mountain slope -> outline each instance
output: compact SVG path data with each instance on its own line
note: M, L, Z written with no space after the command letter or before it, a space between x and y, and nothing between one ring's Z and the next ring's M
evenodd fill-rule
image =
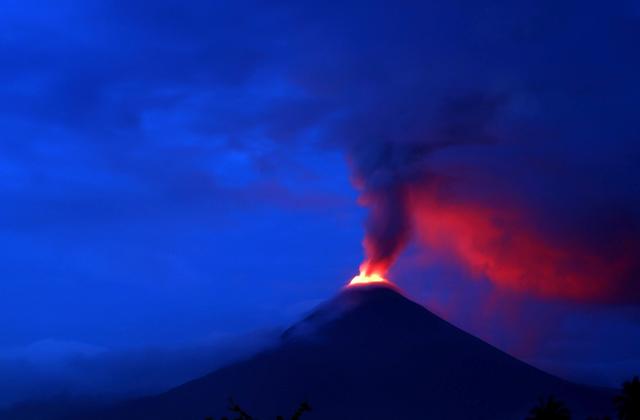
M393 419L416 418L445 420L493 419L521 419L540 396L552 394L566 401L577 416L599 414L610 407L610 396L606 391L575 385L540 371L502 352L453 326L388 287L363 286L348 289L285 332L280 344L247 360L235 363L163 394L130 402L93 418L118 420L139 419L202 419L208 415L220 416L226 414L227 398L231 396L247 410L262 419L273 419L278 414L289 415L301 401L308 401L314 409L304 419Z

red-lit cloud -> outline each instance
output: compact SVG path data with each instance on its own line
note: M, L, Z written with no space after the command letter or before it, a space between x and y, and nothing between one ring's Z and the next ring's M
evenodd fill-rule
M631 284L637 261L632 257L639 247L633 243L611 244L619 250L609 255L602 255L586 246L566 238L554 238L537 230L534 222L535 216L514 208L494 207L461 200L448 200L439 196L435 188L411 192L409 199L412 220L417 239L431 252L446 254L454 257L476 276L486 277L497 285L515 291L530 293L543 297L560 298L584 301L602 301L635 299Z
M512 167L501 168L499 160L494 160L492 165L478 165L456 172L456 165L437 166L437 157L450 149L459 150L475 144L462 141L430 142L392 142L371 145L352 160L356 176L356 184L361 191L361 203L369 209L363 242L366 256L363 266L368 274L376 273L384 276L410 240L414 239L431 255L455 261L469 271L473 277L487 279L503 290L542 297L587 302L637 302L640 298L640 289L637 285L640 262L640 244L633 222L619 217L614 205L606 202L599 206L592 201L581 202L562 186L555 186L558 197L542 202L540 194L532 193L530 197L519 194L517 186L526 182L524 176L514 174L512 182L503 183L507 188L497 187L497 180L506 178ZM541 175L539 183L548 182Z

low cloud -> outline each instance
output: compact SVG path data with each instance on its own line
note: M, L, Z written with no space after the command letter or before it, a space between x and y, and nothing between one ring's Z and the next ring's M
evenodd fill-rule
M269 344L278 336L274 333L262 332L234 338L224 338L208 343L178 348L165 348L110 349L86 343L48 339L24 347L7 349L0 352L0 408L27 401L44 401L58 398L89 399L109 401L161 392L207 373L222 365L247 356Z

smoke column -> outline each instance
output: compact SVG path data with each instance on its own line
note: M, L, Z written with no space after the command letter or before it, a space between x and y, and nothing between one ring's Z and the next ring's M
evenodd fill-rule
M594 302L640 302L640 161L637 117L640 64L635 50L640 39L637 8L627 1L606 5L575 1L558 3L549 0L488 5L483 2L437 0L413 3L402 13L392 13L385 2L368 2L365 14L359 4L348 10L337 7L303 8L320 24L300 26L299 56L286 70L314 100L311 109L321 109L323 143L347 153L354 181L369 212L365 227L363 270L384 274L411 240L431 256L467 269L473 277L487 279L500 288L547 298Z
M498 196L492 191L473 190L477 180L490 179L492 175L467 173L457 175L429 170L430 160L451 149L479 146L483 143L447 142L419 144L398 142L386 142L352 155L356 185L361 191L360 203L369 209L363 242L366 258L362 266L366 273L386 273L412 237L430 254L453 260L465 266L474 277L485 277L500 287L544 297L593 302L636 301L639 297L635 283L637 278L640 245L635 235L604 226L606 244L578 240L582 234L576 232L576 238L540 228L539 215L517 204L516 197Z

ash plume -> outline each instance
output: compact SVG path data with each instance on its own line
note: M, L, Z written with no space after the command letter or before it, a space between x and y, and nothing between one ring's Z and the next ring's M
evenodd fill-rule
M358 38L349 43L331 44L331 34L322 40L332 46L351 67L331 67L298 75L309 82L310 89L331 103L344 104L329 141L346 150L362 202L370 210L365 227L365 268L386 272L411 239L427 254L461 265L474 277L487 279L497 287L544 298L603 303L640 302L640 200L635 102L640 98L636 74L640 71L640 62L631 47L640 40L636 16L625 1L606 10L584 3L533 2L489 8L469 1L423 3L411 11L419 22L399 23L382 8L374 8L360 37L377 40L380 28L386 29L373 54L359 49Z
M623 208L581 200L578 205L586 206L581 214L572 212L570 185L556 184L543 173L536 181L554 191L556 202L535 202L542 197L528 195L532 185L522 170L532 169L532 163L521 156L533 145L525 141L511 143L500 135L499 123L511 104L503 97L497 99L476 95L457 99L446 106L446 112L439 113L441 120L435 128L424 126L424 140L371 142L351 148L350 159L354 174L354 183L361 192L360 203L369 209L363 244L365 251L364 272L386 273L411 239L415 239L425 252L454 260L466 267L473 276L486 278L499 287L543 297L592 302L636 302L640 296L636 284L639 272L640 248L635 221L629 213L630 202ZM557 208L558 203L566 204L568 208ZM514 164L524 166L515 171Z
M488 124L503 103L502 98L490 98L479 95L473 95L468 97L458 98L441 113L445 121L430 132L425 131L425 139L408 141L390 140L363 142L354 146L351 151L350 158L354 173L354 183L361 192L359 203L370 210L365 225L366 234L363 243L366 258L363 264L366 273L386 273L411 238L414 229L413 212L415 192L428 187L442 180L443 176L434 172L429 169L429 158L439 152L471 145L476 146L493 143L493 140L487 129Z

